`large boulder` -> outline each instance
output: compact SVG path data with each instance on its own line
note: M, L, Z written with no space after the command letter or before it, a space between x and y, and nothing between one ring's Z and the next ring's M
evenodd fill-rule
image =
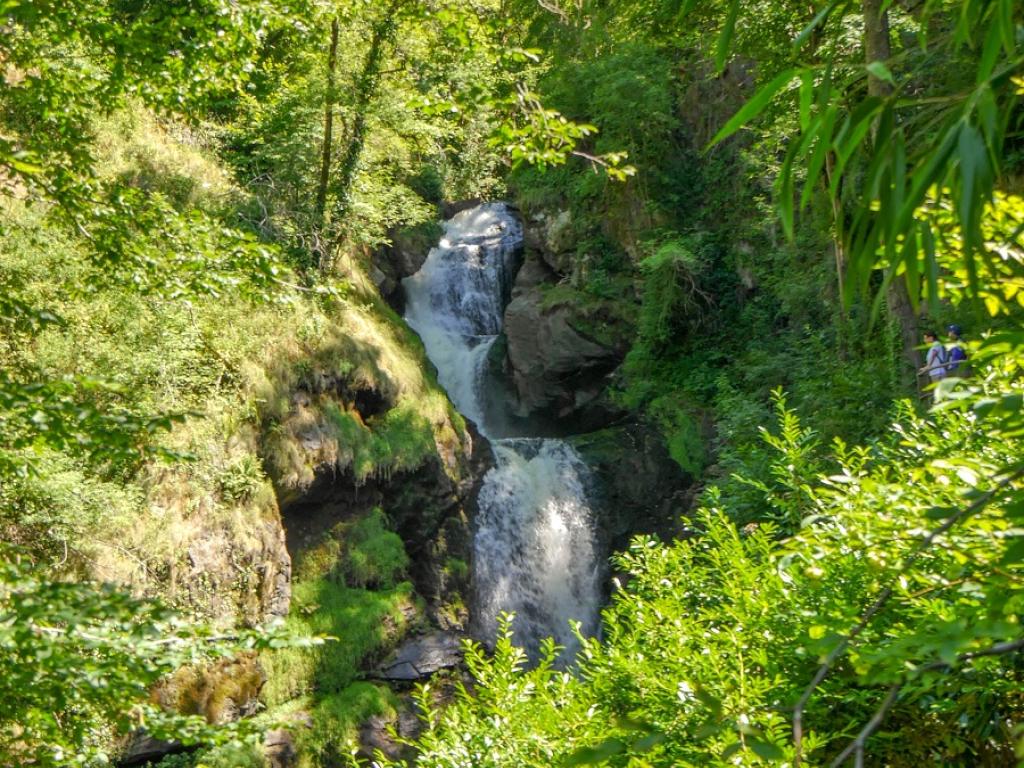
M607 384L606 378L621 362L624 350L603 344L589 337L578 328L579 313L571 302L549 302L553 273L547 265L531 254L520 269L504 319L508 361L516 396L516 414L523 417L543 413L560 420L572 420L599 399Z
M538 213L532 216L525 222L524 231L525 245L528 250L536 253L549 268L560 275L568 275L573 272L574 258L577 248L577 235L573 218L568 209L554 213Z
M410 684L428 679L441 670L455 668L461 664L463 655L461 634L452 632L433 632L407 641L396 650L393 655L376 670L375 676L386 681Z

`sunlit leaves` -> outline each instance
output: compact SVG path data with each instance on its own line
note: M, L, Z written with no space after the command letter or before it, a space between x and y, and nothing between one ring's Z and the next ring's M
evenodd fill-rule
M899 69L903 61L869 63L859 74L838 53L821 64L781 72L762 87L724 127L714 141L721 141L765 112L769 105L788 97L785 87L795 76L801 79L799 94L800 135L791 140L775 191L785 232L794 236L797 184L804 185L798 208L807 207L822 182L835 200L842 196L848 168L854 161L866 168L849 225L840 230L848 255L847 300L868 289L873 271L887 269L889 279L905 279L915 302L923 285L934 285L936 267L930 256L931 243L920 242L914 217L934 186L948 192L950 204L960 224L969 293L976 297L983 289L978 274L984 237L982 219L999 177L1007 132L1006 116L1013 112L1018 93L1010 78L1023 65L1016 46L1015 15L1005 0L963 0L952 7L956 28L953 38L929 40L926 28L933 15L947 12L936 2L928 2L920 19L922 40L933 55L967 56L975 68L974 86L963 92L923 93L915 83L915 72ZM821 36L827 23L838 29L835 18L852 12L851 4L833 3L825 7L795 40L799 47L813 34ZM866 73L893 86L892 95L883 98L863 95L863 78ZM834 167L825 162L831 155Z
M137 189L115 187L110 190L107 203L96 211L96 223L90 234L91 258L103 272L95 277L104 284L122 282L143 293L155 293L171 298L205 295L217 296L229 293L257 300L287 300L291 294L280 286L288 274L274 246L262 243L253 234L232 229L203 211L179 212L161 194L149 194Z
M1007 315L1024 307L1024 246L1019 239L1024 227L1024 199L1017 196L996 192L977 214L981 241L972 247L978 258L971 258L972 249L964 242L963 219L957 216L950 195L932 190L929 199L914 213L918 229L910 236L916 239L916 249L931 273L941 271L942 280L929 279L924 291L926 298L933 303L941 299L960 303L973 298L980 300L990 316Z
M159 447L158 438L184 419L184 414L141 415L117 406L118 388L104 382L81 378L41 379L34 381L24 381L13 378L6 371L0 374L0 478L7 474L24 474L32 469L36 453L44 449L64 450L94 463L134 464L151 455L178 460L184 456Z
M557 111L544 107L537 95L521 89L513 101L516 105L509 120L500 124L491 140L491 145L507 154L514 167L526 162L541 169L564 164L571 156L581 157L591 163L595 169L604 171L611 178L622 181L635 174L635 168L625 164L627 153L614 152L597 155L582 150L581 143L598 132L597 126L571 121Z
M278 626L220 634L207 627L190 625L165 608L101 584L56 582L48 572L6 547L0 549L0 662L5 672L0 678L0 762L6 765L38 765L44 768L104 764L109 760L109 726L123 734L142 725L153 737L180 740L186 743L217 743L240 738L256 730L250 721L230 726L211 726L204 718L163 711L151 703L149 687L184 664L196 664L250 650L279 646L283 640L291 644L323 642L288 638Z
M575 676L525 669L505 626L492 659L470 654L475 686L461 690L445 712L432 711L430 732L418 741L419 764L433 768L576 765L641 766L767 765L793 761L794 749L788 715L822 660L852 629L881 589L892 589L891 599L859 632L834 673L817 686L804 719L803 758L808 764L827 764L872 716L892 685L899 685L896 711L882 719L882 735L868 742L865 765L925 754L949 763L983 743L1003 756L1012 748L1020 682L1016 661L988 649L1015 648L1022 636L1016 616L1024 606L1021 480L1008 469L1020 464L1020 442L990 436L1006 413L1020 411L1016 374L1004 366L978 380L959 380L973 391L959 401L964 408L943 408L925 420L905 406L890 435L867 447L833 446L836 467L829 476L812 431L776 397L780 426L765 433L778 460L770 475L752 479L765 490L765 502L790 489L793 512L812 510L798 527L785 517L789 538L768 522L738 530L727 518L730 500L712 489L686 538L668 545L642 536L614 561L622 579L605 614L604 641L585 641ZM949 526L931 546L921 546L939 526Z

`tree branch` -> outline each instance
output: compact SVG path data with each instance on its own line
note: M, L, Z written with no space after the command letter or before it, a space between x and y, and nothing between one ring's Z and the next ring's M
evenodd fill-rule
M865 629L891 598L894 593L893 586L887 586L878 595L874 601L862 615L861 619L833 649L819 667L812 680L799 699L794 709L793 722L793 735L795 749L794 768L799 768L802 759L803 713L815 690L826 679L833 669L836 662L846 651L852 643ZM971 504L950 517L940 526L931 532L911 551L903 565L902 571L908 569L920 555L937 539L963 520L984 508L1006 488L1014 482L1024 476L1024 467L1020 467L1000 480L996 485L977 499Z
M895 705L903 688L910 682L917 679L926 672L941 669L949 669L954 665L940 661L935 661L917 668L911 676L892 686L886 697L855 739L830 763L830 768L837 768L847 761L851 755L862 755L868 738L878 730L887 715ZM956 663L963 663L977 658L1004 655L1024 649L1024 637L1013 641L1007 641L995 644L982 650L964 653L957 656Z

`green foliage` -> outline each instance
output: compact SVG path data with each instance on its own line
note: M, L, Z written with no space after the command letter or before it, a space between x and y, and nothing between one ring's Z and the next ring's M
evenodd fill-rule
M371 476L417 468L435 448L433 428L416 403L407 402L387 412L383 417L368 424L356 413L344 411L329 402L325 407L325 412L338 443L341 456L339 463L343 466L351 466L356 477L361 481Z
M167 756L155 764L147 764L154 768L268 768L269 764L260 745L251 743L239 743L198 750L197 752L172 755Z
M266 768L270 765L263 752L262 745L234 745L219 747L209 750L203 750L194 756L193 768Z
M996 189L1012 185L1019 120L1019 9L1007 0L886 4L896 32L893 56L864 65L858 3L620 2L277 3L257 1L0 3L6 32L0 42L0 177L7 204L0 228L0 532L32 554L0 566L0 755L5 763L70 764L102 759L114 732L136 725L192 742L238 737L151 708L146 688L180 664L278 641L249 632L224 645L157 606L74 578L107 570L144 592L167 591L189 541L230 539L232 564L277 510L258 452L279 491L300 492L325 467L351 472L358 482L414 470L462 429L399 323L364 284L359 256L413 226L428 240L439 202L500 192L505 165L526 207L571 211L577 249L564 282L545 293L544 307L573 306L578 330L617 349L637 337L620 377L620 400L660 426L673 458L696 478L710 462L723 488L709 494L686 542L637 541L616 563L630 578L607 611L605 641L586 640L577 675L554 669L554 648L528 670L506 623L492 659L475 647L466 657L475 680L442 715L428 691L419 702L431 725L420 743L422 765L714 765L833 760L865 722L883 723L883 734L865 733L867 760L881 764L1008 764L1019 717L1020 571L1021 304L1020 199ZM290 632L339 636L340 642L265 655L272 705L303 695L315 727L303 736L306 758L323 766L345 761L359 719L394 712L392 697L355 677L398 639L416 612L404 549L380 510L342 525L297 560ZM902 405L890 431L893 341L865 321L882 306L860 300L900 278L941 317L978 297L972 380L944 381L927 418ZM386 406L371 413L312 386L309 405L296 405L295 390L321 378L379 394ZM191 765L263 765L251 742L178 759ZM718 140L759 118L758 128L699 158L695 151L737 107ZM780 244L763 201L773 178L788 244ZM332 217L316 210L321 152L334 145L323 189ZM332 20L342 36L331 87L325 54ZM715 413L718 445L705 449L703 412ZM329 267L345 270L352 296L330 288ZM186 114L190 128L150 116L147 108ZM805 727L793 734L794 705L806 689ZM214 148L230 159L238 185L216 164ZM451 559L445 575L465 580L467 564ZM881 438L855 449L832 436ZM830 284L846 276L846 307ZM323 440L322 450L300 448L306 434ZM763 87L739 107L751 80ZM820 685L806 687L825 658Z
M999 116L1013 114L1019 97L1011 76L1022 66L1017 34L1019 10L1006 0L988 2L926 3L919 12L905 18L897 8L882 6L915 36L918 46L892 52L889 60L876 59L890 54L886 20L884 52L848 45L846 16L865 17L858 4L831 2L794 42L798 50L812 43L828 51L818 64L777 72L714 137L717 144L762 113L775 98L799 101L799 133L790 143L777 184L778 206L785 232L793 237L798 182L804 184L798 207L807 207L822 182L835 200L841 197L848 175L857 180L856 201L850 226L837 225L850 255L847 299L869 290L874 270L884 270L886 284L902 276L915 305L930 282L933 312L938 306L934 290L939 267L935 233L927 221L914 216L932 197L951 208L962 232L965 272L971 292L977 295L983 282L977 274L978 265L987 261L983 222L999 182L1005 150L1013 135L1008 121ZM864 53L877 58L862 68L849 60ZM947 59L957 64L937 75L934 61ZM934 18L943 18L942 33L934 35ZM736 23L735 12L726 27ZM826 168L830 155L836 160Z
M319 647L288 649L266 656L263 661L269 678L264 694L269 707L277 706L299 696L316 692L329 693L342 691L355 679L367 658L387 647L406 620L402 609L411 601L412 586L404 582L389 590L374 591L347 587L331 578L309 582L299 582L294 585L292 611L285 626L298 636L328 635L339 639Z
M639 342L656 349L663 346L678 334L694 333L699 330L709 309L709 297L700 288L701 275L707 270L685 241L671 240L657 246L651 255L641 261L639 267L645 281L638 326Z
M273 629L238 632L230 636L216 635L209 629L188 624L157 604L134 599L111 587L82 582L70 583L52 581L47 571L23 559L6 547L0 569L0 658L6 671L0 682L0 757L5 763L49 766L90 765L110 759L110 733L122 734L143 725L156 737L179 739L186 743L232 740L250 728L244 723L230 729L211 728L204 718L165 712L151 703L149 687L180 666L231 655L243 649L269 648L296 643L316 644L316 638L297 641Z
M640 537L615 563L629 577L606 611L604 639L584 642L577 676L556 672L544 662L530 670L505 629L490 660L477 650L466 657L477 682L442 713L430 708L427 692L420 697L431 727L419 740L418 766L587 764L671 766L730 765L738 754L746 765L792 762L797 749L814 765L834 759L876 711L883 722L881 735L866 740L867 760L956 764L1012 760L1015 722L1021 717L1018 666L1010 654L1024 643L1016 616L1021 599L1016 525L1020 483L1020 443L988 440L986 430L1003 426L951 408L921 419L906 408L891 437L868 450L836 443L826 466L816 453L814 435L801 426L778 395L779 434L764 434L776 458L766 475L755 480L769 510L791 527L791 536L765 521L740 530L729 518L730 497L711 491L693 537L669 545ZM800 742L792 740L792 707L809 690ZM996 374L978 387L988 395L1017 389L1013 381Z
M397 710L397 697L388 687L364 682L356 682L338 692L326 695L318 701L312 713L313 727L300 734L299 747L305 762L317 766L348 765L352 754L357 750L358 728L370 718L376 716L389 717L394 716Z
M287 649L264 658L269 680L263 694L270 707L278 707L297 697L314 694L317 708L329 732L339 729L347 733L358 723L358 710L378 707L380 692L372 686L351 687L365 663L382 655L404 633L412 608L413 593L410 583L398 581L404 574L409 562L401 539L388 528L383 512L376 508L364 517L337 526L317 544L305 550L296 562L291 611L286 625L298 636L330 635L339 639L322 647ZM317 754L326 750L331 738L317 730L310 743ZM344 717L342 705L350 700L361 708Z
M229 502L236 503L244 502L252 499L263 486L267 478L257 457L251 454L245 454L224 469L218 480L221 495Z
M54 562L71 561L72 567L80 566L96 557L101 546L92 533L98 530L122 530L129 527L141 512L144 497L140 489L99 478L76 467L74 461L62 454L48 453L38 457L36 471L24 476L6 477L0 488L0 529L4 540L22 547L25 551Z
M647 406L647 412L659 427L664 437L670 456L690 477L699 478L706 463L706 450L698 416L679 395L667 394L653 399Z
M401 537L387 528L383 511L378 508L353 525L347 534L346 541L347 552L343 561L346 573L346 582L353 586L365 587L370 586L387 589L393 587L398 577L404 575L409 563Z
M764 427L759 427L761 438L771 455L768 465L770 483L762 480L734 475L734 479L758 490L761 500L772 508L772 512L763 515L764 519L773 520L783 531L794 532L813 510L814 496L812 485L823 468L820 461L821 445L818 436L813 428L803 426L795 412L787 408L786 397L780 388L771 392L778 426L778 434L773 434Z

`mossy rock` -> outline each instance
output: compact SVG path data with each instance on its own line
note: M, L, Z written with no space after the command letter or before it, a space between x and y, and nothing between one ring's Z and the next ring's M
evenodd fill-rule
M669 538L679 529L681 518L688 510L694 476L684 472L672 456L661 434L652 426L635 423L572 437L568 440L592 470L600 517L599 530L603 539L614 549L623 549L632 536L641 533L653 533Z
M184 714L203 716L210 724L222 724L230 722L255 711L259 695L266 681L266 676L256 653L245 653L233 659L226 659L201 667L183 667L158 685L152 694L155 701L165 708Z

